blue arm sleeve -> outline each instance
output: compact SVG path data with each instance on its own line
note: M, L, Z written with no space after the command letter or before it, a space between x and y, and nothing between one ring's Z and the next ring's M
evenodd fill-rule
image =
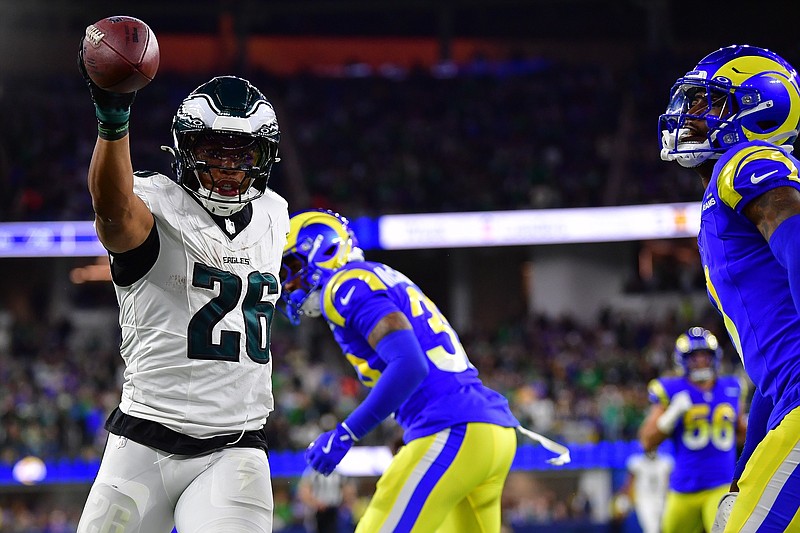
M767 432L767 427L769 418L774 407L772 402L769 398L762 396L757 387L751 401L744 447L735 467L733 478L735 480L740 479L746 464L756 447L763 439Z
M778 262L787 269L790 291L796 308L800 313L800 240L797 235L800 235L800 215L794 215L780 223L770 238L769 245Z
M376 384L363 403L356 408L347 418L344 423L356 439L360 439L401 406L425 378L429 371L427 361L417 338L411 330L398 330L388 334L376 345L376 352L387 364Z

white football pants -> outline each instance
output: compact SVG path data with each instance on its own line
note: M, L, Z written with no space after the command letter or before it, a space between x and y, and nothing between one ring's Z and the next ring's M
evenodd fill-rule
M112 434L108 440L97 477L92 486L78 526L78 533L170 533L175 526L179 533L267 533L272 531L273 498L269 465L265 451L253 448L227 448L198 457L171 455Z

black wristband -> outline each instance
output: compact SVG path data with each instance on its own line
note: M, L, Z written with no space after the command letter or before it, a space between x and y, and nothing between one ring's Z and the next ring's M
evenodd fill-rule
M98 120L98 135L102 140L113 141L118 140L129 134L129 121L119 124L109 124Z

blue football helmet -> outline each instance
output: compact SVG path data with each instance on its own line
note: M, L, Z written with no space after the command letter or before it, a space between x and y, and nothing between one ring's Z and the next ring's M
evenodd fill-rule
M277 156L280 134L277 119L272 105L260 91L246 80L233 76L219 76L201 85L188 95L181 104L173 120L172 129L174 147L163 147L175 156L173 166L177 181L209 211L215 215L228 216L240 210L248 203L261 196L265 191L273 163L280 160ZM208 171L213 165L201 159L198 148L202 145L217 146L216 152L221 155L232 153L241 156L235 162L236 168L244 172L249 183L245 189L237 194L221 194L202 185L196 173Z
M659 132L661 143L661 159L676 162L687 168L695 167L710 159L716 159L734 145L752 140L760 140L779 145L791 145L796 139L800 122L800 89L796 70L778 55L766 49L744 45L735 45L719 49L703 58L692 70L677 80L671 91L670 101L666 111L659 119ZM697 138L696 133L686 121L706 120L708 132L704 140Z
M706 381L712 379L718 372L722 357L722 352L717 339L710 331L700 327L692 327L676 339L673 355L674 362L683 375L688 375L692 381ZM699 351L708 351L712 356L712 367L690 369L688 361L693 354Z
M321 314L320 303L320 288L334 273L351 260L363 259L363 253L357 246L357 242L346 218L330 210L316 209L297 212L292 215L281 267L282 294L279 309L293 324L298 325L301 316L317 317Z

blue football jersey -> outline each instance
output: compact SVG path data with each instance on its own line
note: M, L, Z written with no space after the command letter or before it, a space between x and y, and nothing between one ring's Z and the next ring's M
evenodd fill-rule
M455 424L471 422L491 423L507 427L515 427L520 425L511 412L505 397L483 385L474 366L470 362L456 333L434 303L405 275L383 264L372 262L358 261L348 263L328 280L322 288L322 310L337 342L363 384L371 388L380 378L386 364L367 342L368 335L379 321L388 314L399 311L406 315L428 361L429 373L423 382L395 413L395 419L403 429L405 442L435 433Z
M698 241L709 297L722 316L729 335L741 358L747 374L761 393L773 400L775 407L769 421L769 429L773 429L789 411L800 404L800 319L791 295L786 270L775 258L768 244L755 226L742 212L746 205L770 189L787 186L800 190L799 162L783 149L762 141L751 141L725 153L716 164L702 203L701 223Z
M656 379L650 382L648 389L650 402L667 407L675 394L686 390L694 404L678 422L671 436L675 465L670 478L670 489L684 493L691 493L731 483L736 460L737 421L739 417L741 400L746 389L737 377L729 376L718 377L712 390L704 391L682 376Z

